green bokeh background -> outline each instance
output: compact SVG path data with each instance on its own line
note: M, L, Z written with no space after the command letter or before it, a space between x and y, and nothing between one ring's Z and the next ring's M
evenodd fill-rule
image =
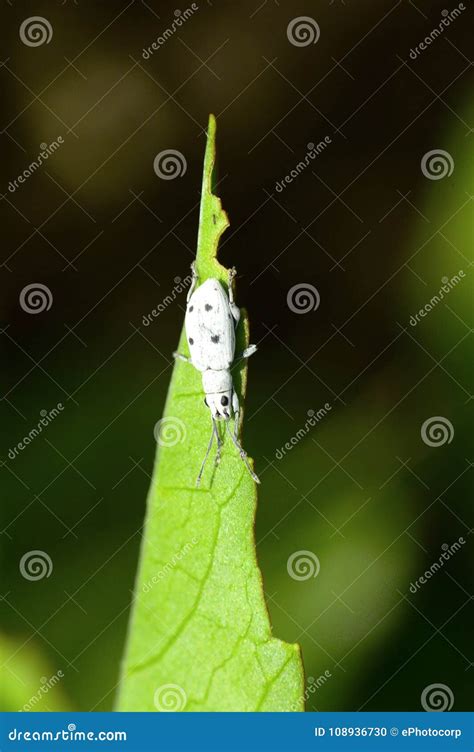
M108 710L112 707L123 650L155 445L152 429L161 415L184 311L183 295L147 327L142 320L187 275L196 240L205 126L210 110L218 116L219 193L232 223L222 242L221 262L238 267L237 300L249 310L252 336L260 351L250 362L244 441L262 478L256 528L258 554L275 635L302 646L306 676L331 675L308 699L308 710L419 710L423 688L440 682L452 689L455 710L469 710L470 656L472 470L470 464L472 185L468 43L470 8L414 62L408 53L440 22L442 3L297 3L207 3L148 61L140 53L171 23L175 7L167 3L22 3L2 8L2 202L2 444L2 709L19 710L56 671L65 675L34 709ZM28 49L18 38L18 27L28 15L45 15L55 31L50 44ZM299 48L287 42L286 25L298 14L316 17L322 33L317 44ZM18 301L23 286L38 281L50 287L54 300L51 310L35 316L23 312ZM19 560L32 548L46 551L55 565L51 577L31 583L20 576ZM155 154L169 147L183 152L188 166L183 177L164 182L152 171ZM39 145L63 135L65 144L14 194L7 186L38 154ZM274 187L305 156L307 145L328 135L333 142L314 164L279 194ZM447 150L455 163L451 177L429 181L419 169L423 155L434 148ZM287 307L287 290L303 281L318 288L319 309L300 316ZM455 429L451 443L432 448L421 441L420 427L430 416L444 416ZM299 582L287 575L287 559L298 550L311 550L320 560L319 576ZM408 320L440 290L441 278L463 270L467 277L414 328ZM8 453L58 401L66 408L39 438L11 461ZM467 544L415 595L409 586L461 535ZM328 401L329 414L281 460L275 453Z

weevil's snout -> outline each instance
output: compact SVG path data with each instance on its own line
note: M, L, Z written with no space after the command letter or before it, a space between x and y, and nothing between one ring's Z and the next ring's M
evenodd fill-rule
M229 420L231 416L231 393L229 392L220 393L206 394L205 403L209 408L214 419L219 420Z

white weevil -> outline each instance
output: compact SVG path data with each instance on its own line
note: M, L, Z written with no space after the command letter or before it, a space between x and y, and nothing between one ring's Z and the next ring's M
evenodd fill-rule
M218 429L217 421L224 420L229 434L252 478L259 484L259 479L248 464L247 455L238 440L239 416L239 402L230 371L235 355L235 329L240 319L240 311L234 301L232 283L237 271L233 268L229 270L227 294L217 278L210 278L197 288L198 278L194 262L192 266L192 282L187 295L187 307L185 319L185 329L191 357L187 357L177 352L173 356L189 363L202 373L202 381L205 394L205 403L211 412L212 430L208 447L196 483L198 486L215 436L217 444L216 465L220 460L220 454L222 443ZM248 358L257 350L257 345L251 345L243 351L241 358ZM234 420L234 433L229 430L229 421L233 414Z

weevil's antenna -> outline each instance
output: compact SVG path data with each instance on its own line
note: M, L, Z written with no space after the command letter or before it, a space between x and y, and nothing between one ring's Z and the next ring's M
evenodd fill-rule
M216 424L215 420L213 416L211 416L212 422L212 430L210 439L206 453L201 466L199 474L196 481L196 486L199 486L205 465L208 457L211 450L214 437L215 435L217 442L217 451L215 463L217 465L220 461L220 452L222 444L221 440L218 433Z
M223 443L220 437L218 427L216 422L214 418L212 418L213 424L213 429L214 427L217 443L217 450L215 460L215 466L219 465L221 458L221 450Z
M238 450L240 454L240 456L253 480L260 485L260 481L258 477L254 472L250 466L247 458L247 454L240 444L237 438L234 434L229 428L229 424L227 421L226 424L227 432Z

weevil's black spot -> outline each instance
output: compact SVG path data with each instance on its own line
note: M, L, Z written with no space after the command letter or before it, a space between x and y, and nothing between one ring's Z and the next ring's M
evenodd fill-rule
M194 344L194 340L193 338L189 338L189 344L192 345Z
M221 405L226 406L227 406L229 402L228 397L224 395L224 396L221 397Z
M212 310L213 308L214 307L210 304L205 304L205 310L208 311Z
M217 222L217 220L216 216L214 213L213 216L213 222L215 226Z
M219 343L220 339L219 335L212 335L211 337L211 341L216 344Z
M190 311L188 312L192 312L193 310L193 306L191 305L188 310Z

